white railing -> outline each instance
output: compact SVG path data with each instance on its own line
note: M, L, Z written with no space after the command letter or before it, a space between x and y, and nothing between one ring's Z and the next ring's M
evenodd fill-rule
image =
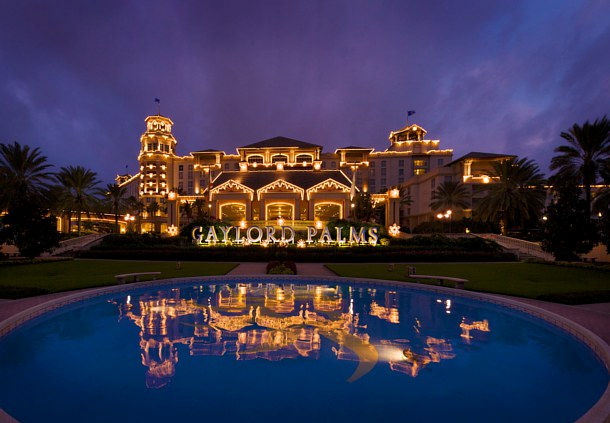
M544 251L539 243L519 239L496 234L473 234L473 235L496 242L501 246L507 249L514 250L521 254L523 254L544 260L551 261L555 260L552 254Z
M50 255L56 255L79 249L84 247L106 236L106 234L91 234L62 241L60 241L59 247L52 251Z

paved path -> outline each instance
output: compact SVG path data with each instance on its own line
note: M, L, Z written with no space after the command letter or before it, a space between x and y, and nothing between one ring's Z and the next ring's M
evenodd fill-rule
M240 264L230 271L227 275L240 275L245 276L258 275L262 275L266 274L266 270L267 262L246 262Z

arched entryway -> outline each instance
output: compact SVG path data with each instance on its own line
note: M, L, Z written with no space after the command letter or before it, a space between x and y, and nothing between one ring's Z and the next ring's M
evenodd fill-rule
M279 202L274 202L266 204L266 211L265 215L267 220L274 220L280 217L291 220L295 220L295 212L293 203Z
M333 219L339 219L343 218L343 204L336 202L317 202L314 207L314 218L317 220L327 221Z
M235 222L243 220L246 220L246 205L242 203L226 203L219 206L219 216L221 220L223 220Z

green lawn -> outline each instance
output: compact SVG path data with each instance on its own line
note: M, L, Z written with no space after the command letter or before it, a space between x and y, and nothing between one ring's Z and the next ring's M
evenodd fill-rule
M571 304L601 302L610 301L610 272L606 271L533 263L427 263L414 265L418 274L449 276L467 279L466 289L471 290L540 299ZM387 271L388 264L326 264L330 270L341 276L395 280L404 281L409 280L405 276L407 264L397 265L394 271Z
M0 267L0 298L13 298L41 294L47 292L55 292L117 284L114 275L128 273L154 271L161 271L159 278L168 278L194 276L201 276L225 274L238 265L234 263L182 262L180 270L176 270L176 262L146 261L98 260L76 259L77 260L34 264L6 266Z

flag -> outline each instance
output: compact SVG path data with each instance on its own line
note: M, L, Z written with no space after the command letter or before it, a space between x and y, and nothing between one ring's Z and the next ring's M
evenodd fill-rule
M408 117L414 114L415 114L415 110L409 110L408 112L407 110L407 115Z
M159 98L155 98L154 101L156 103L160 103L160 99Z

